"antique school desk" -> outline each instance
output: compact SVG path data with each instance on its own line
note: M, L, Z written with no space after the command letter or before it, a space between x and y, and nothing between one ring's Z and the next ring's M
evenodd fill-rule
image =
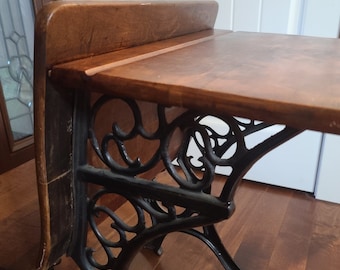
M73 257L81 269L127 269L134 254L145 245L160 253L163 239L170 232L180 231L202 240L218 258L225 269L238 269L219 239L214 224L231 216L234 210L233 196L242 177L258 159L277 146L306 129L340 134L340 40L270 34L232 32L212 30L217 12L217 4L213 1L158 1L100 2L58 1L44 7L37 17L35 61L36 155L42 227L41 269L49 268L65 253ZM250 149L245 143L245 137L276 123L285 125L281 131ZM225 166L231 170L222 189L211 193L215 166ZM132 223L117 215L113 206L127 200L138 218ZM225 124L226 130L222 135L209 127L204 119L209 115L216 117ZM188 144L194 144L202 155L195 161L188 152ZM169 182L158 182L158 172L170 175ZM86 239L89 232L98 240L95 246ZM101 250L105 260L96 255ZM178 167L172 163L177 158ZM105 229L100 224L109 224Z

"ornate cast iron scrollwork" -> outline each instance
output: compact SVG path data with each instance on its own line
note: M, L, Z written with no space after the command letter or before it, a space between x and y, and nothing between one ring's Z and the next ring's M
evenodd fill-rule
M100 269L121 269L127 266L131 258L140 247L147 245L159 252L164 237L170 232L182 231L200 239L210 247L226 269L238 269L222 245L212 224L227 218L232 214L234 209L233 196L238 183L249 169L261 156L298 133L297 130L287 128L251 148L247 147L245 140L246 136L270 126L266 123L240 119L225 115L213 115L224 127L223 133L206 124L207 115L193 111L185 111L172 120L167 119L167 108L161 105L157 106L158 126L153 132L145 130L142 114L137 102L132 100L124 100L134 119L133 127L127 133L115 121L106 133L98 140L95 126L97 114L103 106L116 98L102 96L92 107L89 129L89 138L95 152L108 169L100 169L87 165L82 166L78 169L80 180L96 184L103 187L88 199L87 212L87 219L100 247L105 252L106 261L97 260L93 247L86 248L87 261L93 267ZM114 193L123 196L130 204L136 218L131 225L108 206L101 204L100 199ZM125 143L139 137L151 142L157 141L158 146L147 161L143 162L140 158L131 158ZM161 162L172 180L172 184L165 184L143 179L139 176L154 167ZM231 172L219 194L210 194L216 166L228 167ZM170 153L169 146L177 130L181 131L182 139L175 156ZM96 220L100 215L104 215L109 223L111 239L106 236ZM112 154L111 146L116 148L121 158L120 162L116 161ZM199 154L194 158L190 153L190 149L194 146ZM203 227L202 231L193 228ZM174 157L177 161L177 165L174 164Z

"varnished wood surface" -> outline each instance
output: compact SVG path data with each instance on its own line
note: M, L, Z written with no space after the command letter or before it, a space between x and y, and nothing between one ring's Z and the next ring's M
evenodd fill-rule
M37 173L42 224L42 232L41 269L47 268L66 252L71 239L74 217L74 198L72 192L72 135L71 128L74 107L74 92L64 91L52 84L46 77L48 69L53 65L85 57L90 57L101 54L166 39L210 29L214 26L217 12L217 2L208 0L188 1L152 1L53 1L44 7L38 14L36 18L35 37L35 69L34 73L35 109L35 137ZM48 1L37 1L37 9Z
M303 129L311 129L340 134L340 40L270 34L237 32L221 34L216 31L213 38L188 46L167 52L161 51L158 55L111 68L108 64L109 60L113 63L129 56L142 55L147 51L158 50L159 42L154 48L152 44L141 47L138 53L138 47L84 60L64 64L53 67L51 77L53 81L71 87L79 87L94 91L99 91L120 96L162 103L168 105L181 106L210 112L225 113L267 121L286 124ZM185 43L178 38L179 43Z
M282 43L287 45L292 42L279 40L268 42L255 34L249 43L244 41L253 35L228 34L216 36L188 44L184 35L191 34L212 28L216 14L216 3L212 1L162 1L145 4L144 2L91 2L56 1L37 16L35 61L35 94L38 178L43 229L43 269L66 251L72 232L72 216L71 175L72 139L70 129L73 107L73 91L58 88L57 84L51 85L46 76L47 71L55 65L83 57L87 61L112 56L112 52L120 50L115 54L121 61L132 56L132 51L136 50L132 64L125 64L112 69L101 68L99 73L80 70L83 66L73 63L76 73L70 73L70 69L54 68L50 74L53 81L74 88L90 87L92 91L98 91L168 104L221 113L227 112L243 116L252 116L262 120L283 122L301 128L311 128L338 133L338 109L330 100L328 107L322 101L317 107L311 98L301 101L308 94L302 96L293 86L300 86L295 81L301 77L295 74L292 86L286 81L274 80L263 80L268 78L287 79L290 74L287 69L304 62L296 58L298 54L305 51L309 57L311 52L300 44L311 46L311 42L301 41L299 46L288 46L295 54L276 54L283 48ZM338 76L333 80L332 74L337 75L337 61L333 73L321 73L326 91L321 96L328 96L331 84L338 85ZM302 82L311 84L312 97L317 98L314 90L318 77L312 72L309 77L304 73ZM163 39L168 44L180 38L185 46L173 48L178 42L165 47L173 49L166 51L162 50L155 54L155 45L162 47ZM330 58L323 44L318 56L312 53L311 64L320 64L314 60ZM284 55L288 60L282 73L279 68L281 63L272 66L276 59L281 59ZM284 92L291 98L293 93L297 103L284 99ZM267 96L275 84L277 96ZM332 58L338 59L337 45ZM326 67L336 60L328 59ZM275 71L286 75L275 77ZM234 45L226 50L225 44ZM144 57L139 57L147 52L152 53ZM255 92L250 91L250 86L254 86ZM100 66L104 63L100 61L95 66ZM302 68L313 66L304 64ZM229 69L224 70L227 62ZM268 58L267 51L272 52ZM233 48L239 50L236 54ZM229 81L225 84L226 77Z
M305 193L246 181L242 183L236 195L236 205L237 209L232 218L216 225L222 237L223 242L243 270L252 270L256 269L267 270L317 270L321 269L334 270L340 269L340 209L339 205L318 201ZM29 161L16 169L0 175L0 269L11 270L31 270L36 261L39 242L39 214L35 178L34 161ZM169 235L164 244L164 254L160 257L156 256L151 252L145 250L137 255L130 270L171 270L180 268L184 270L201 269L221 269L220 265L207 248L198 241L182 234L177 233ZM68 258L63 258L62 263L54 269L58 270L75 270L79 268ZM118 211L124 212L126 218L133 219L133 214L130 208L125 205ZM214 184L220 184L219 180Z
M36 183L35 165L34 159L14 169L0 175L0 270L34 270L37 263L40 238L40 224L39 207Z
M242 183L236 195L235 199L237 210L230 219L217 224L217 229L224 244L242 270L252 270L256 269L267 270L317 270L321 269L338 270L340 266L340 225L340 210L339 205L318 201L306 193L247 181ZM142 250L134 260L130 268L132 270L175 270L180 266L182 270L201 269L221 270L223 269L216 258L212 254L210 250L198 240L180 233L173 233L168 236L163 246L164 253L159 257L147 250ZM78 269L70 259L64 258L61 264L55 270ZM133 219L133 212L129 206L123 205L119 212L124 213L126 218ZM110 222L102 224L109 230ZM222 183L218 180L213 183L218 185Z
M131 1L54 1L46 6L38 15L36 32L47 42L37 45L42 46L46 45L45 60L47 64L58 63L73 59L96 55L160 40L188 34L212 28L214 24L218 7L216 2L208 0L193 1L189 0L180 1L176 0L162 1L156 0L146 1L135 0ZM47 29L48 35L43 34Z

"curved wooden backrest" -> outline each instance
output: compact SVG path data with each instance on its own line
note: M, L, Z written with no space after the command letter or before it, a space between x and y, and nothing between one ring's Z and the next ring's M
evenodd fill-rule
M72 158L73 151L72 140L72 127L74 96L73 91L58 89L48 81L48 71L50 67L56 64L122 49L171 38L213 28L217 12L217 5L215 1L206 0L198 1L124 1L60 1L52 2L44 7L37 16L36 21L35 44L35 79L34 83L35 97L35 133L37 173L42 225L42 245L39 263L39 269L47 269L60 257L66 253L71 239L74 225L73 207L74 201L72 193L73 189Z

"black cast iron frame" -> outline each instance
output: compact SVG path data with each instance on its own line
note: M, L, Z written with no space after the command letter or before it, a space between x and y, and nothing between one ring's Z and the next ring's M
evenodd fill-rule
M114 122L100 143L97 138L94 126L97 113L103 105L116 98L104 95L90 108L90 95L79 90L76 95L76 102L73 129L73 152L75 208L74 234L69 252L81 269L127 269L134 255L144 246L151 248L157 253L161 254L161 245L166 235L172 232L183 232L202 240L215 254L225 269L232 270L239 269L223 245L214 226L218 222L229 218L235 210L233 198L238 185L246 173L256 161L276 147L300 133L301 131L287 126L276 134L266 139L250 149L246 146L245 137L272 125L251 120L243 121L226 114L213 116L226 123L228 131L224 134L219 134L202 122L208 113L188 110L170 122L166 118L166 107L158 105L158 113L159 125L156 131L150 133L144 129L142 116L137 103L133 100L124 100L134 117L134 126L130 132L123 131ZM135 209L137 220L136 224L129 225L107 206L97 205L98 199L108 194L117 194L124 197ZM159 142L159 147L150 160L143 164L140 159L131 160L125 146L124 142L133 138L140 136L147 140ZM166 185L150 179L143 179L138 175L151 169L160 161L174 180L175 186ZM216 166L225 166L232 169L219 195L211 195L211 184L214 179ZM106 238L97 225L95 220L99 213L103 213L112 220L111 227L119 237L115 240ZM107 257L106 262L98 262L95 258L93 248L89 247L87 242L88 226L97 238ZM173 157L169 156L168 147L175 130L180 129L183 135L182 144L176 155L178 166L173 165ZM88 140L98 156L107 167L107 169L96 168L87 163L87 150ZM189 143L194 143L200 152L199 165L194 165L188 151ZM120 165L110 155L110 145L113 141L126 164ZM102 187L97 193L89 197L87 190L88 182ZM234 146L232 154L225 158L223 155ZM151 220L151 224L145 224L148 216ZM113 252L116 248L119 252Z

